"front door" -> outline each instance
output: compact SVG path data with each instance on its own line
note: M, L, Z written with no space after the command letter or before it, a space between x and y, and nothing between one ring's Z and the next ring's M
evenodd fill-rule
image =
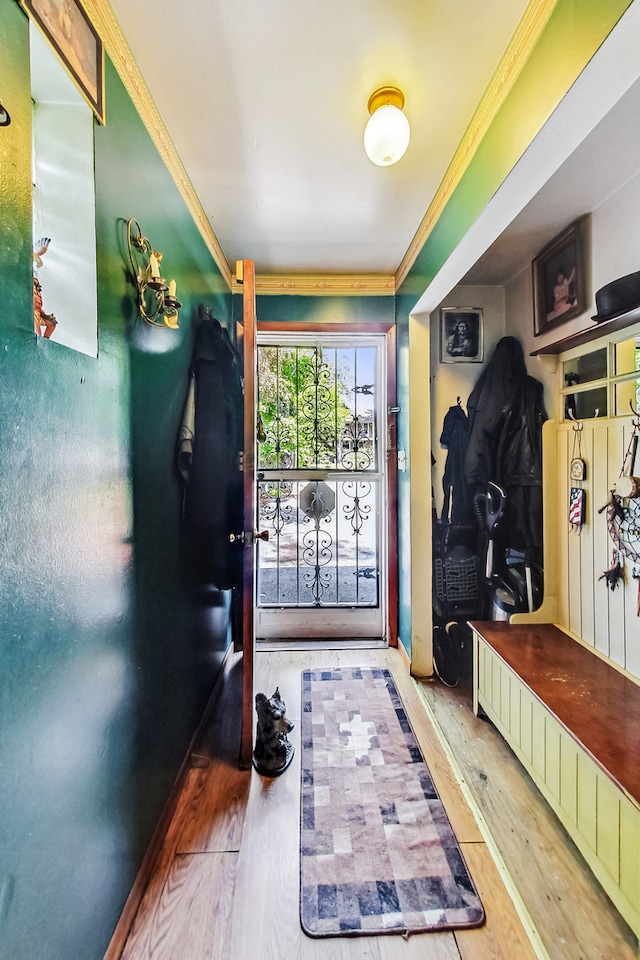
M387 604L386 518L387 514L386 450L386 340L383 334L258 334L258 438L257 491L259 528L269 530L269 541L259 543L257 579L256 638L386 638Z

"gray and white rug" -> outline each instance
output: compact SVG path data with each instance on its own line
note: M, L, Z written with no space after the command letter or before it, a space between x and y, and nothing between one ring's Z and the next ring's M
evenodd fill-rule
M301 893L301 921L304 932L313 937L408 933L476 926L483 924L485 913L389 672L379 667L305 671L302 676Z

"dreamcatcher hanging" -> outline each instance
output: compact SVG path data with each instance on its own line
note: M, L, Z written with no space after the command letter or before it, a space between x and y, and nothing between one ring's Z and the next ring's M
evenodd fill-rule
M611 568L603 573L601 579L605 578L612 591L624 576L622 555L635 562L640 561L640 479L635 474L636 457L640 432L640 418L635 416L633 422L633 431L623 461L619 476L606 504L599 512L606 510L608 532L615 547L614 558Z

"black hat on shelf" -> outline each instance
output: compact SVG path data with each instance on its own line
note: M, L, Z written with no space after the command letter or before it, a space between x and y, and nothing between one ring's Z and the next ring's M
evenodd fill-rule
M597 313L592 319L599 322L615 318L640 307L640 270L617 279L600 288L596 293L595 297Z

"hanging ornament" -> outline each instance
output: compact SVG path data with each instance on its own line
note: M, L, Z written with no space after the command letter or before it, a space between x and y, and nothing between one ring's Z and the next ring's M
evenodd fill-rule
M569 515L569 523L573 526L579 528L584 524L586 513L586 491L580 487L570 487Z
M575 421L573 427L573 440L570 464L570 480L574 483L582 483L586 478L586 463L582 457L581 442L583 424L572 417ZM569 500L569 524L579 532L586 520L586 492L581 486L571 486Z
M634 476L640 424L640 419L636 413L633 422L633 431L623 461L619 476L606 504L599 512L607 511L607 527L612 541L618 551L634 561L640 561L640 479Z
M612 556L612 563L610 568L602 573L599 580L605 579L607 585L611 591L614 591L620 582L624 584L624 569L620 552L614 550Z
M581 457L575 457L571 460L570 471L570 479L576 481L584 481L586 478L586 463Z

